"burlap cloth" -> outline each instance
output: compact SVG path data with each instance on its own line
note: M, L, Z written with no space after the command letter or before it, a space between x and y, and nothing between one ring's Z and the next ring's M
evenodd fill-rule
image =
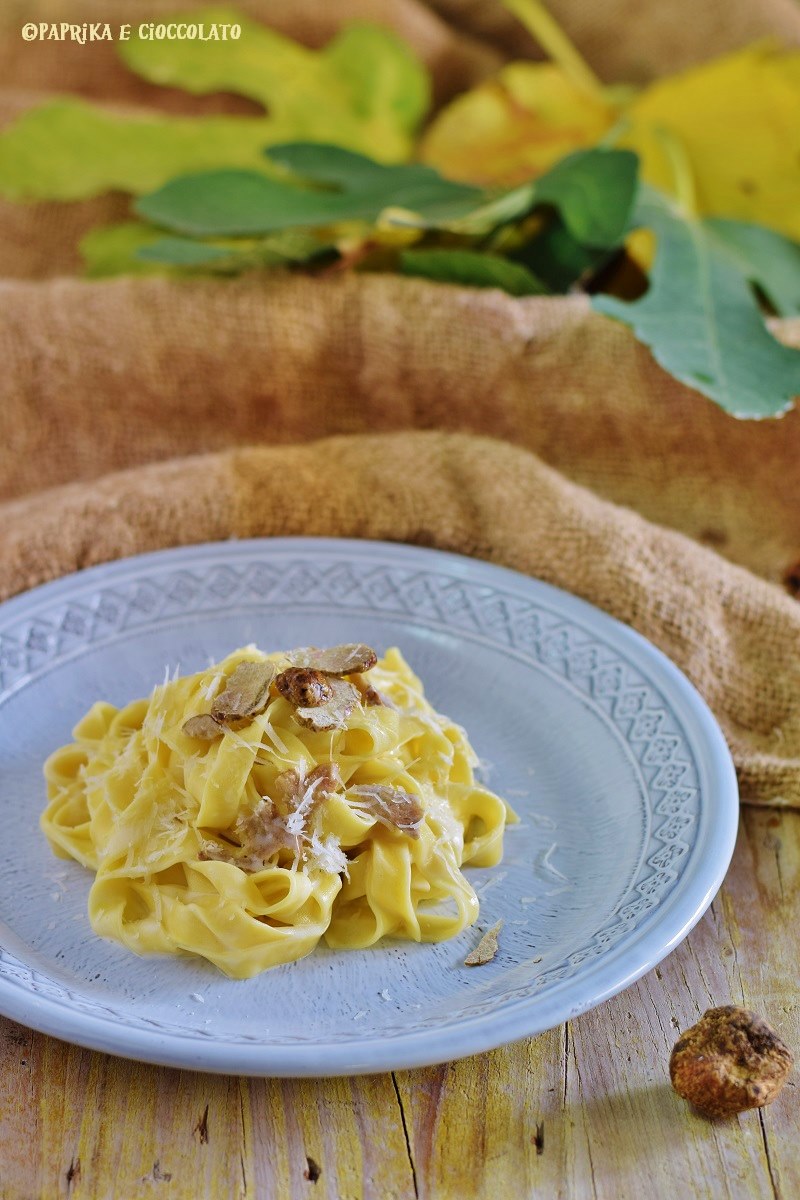
M408 541L471 554L541 577L586 598L637 628L683 668L712 706L733 751L745 801L800 806L800 606L783 584L800 558L800 510L796 501L800 419L796 410L780 421L740 423L668 378L622 326L593 315L583 297L531 301L389 277L253 277L230 281L139 279L92 283L69 277L78 267L75 238L94 222L124 214L125 198L111 197L73 205L1 206L0 211L0 593L3 597L83 566L150 549L232 536L331 535ZM607 78L640 77L687 64L771 30L800 42L800 12L792 0L593 4L560 0L552 5ZM413 41L436 75L439 99L481 77L528 44L487 0L436 0L435 9L411 0L245 1L241 7L316 45L351 15L376 15ZM10 0L0 16L0 116L11 117L43 92L67 88L116 103L162 105L186 112L238 106L226 98L190 99L130 81L107 48L20 42L17 29L25 19L109 19L102 0ZM114 20L135 20L190 6L177 0L127 0L114 6ZM800 343L800 321L775 326L786 341Z

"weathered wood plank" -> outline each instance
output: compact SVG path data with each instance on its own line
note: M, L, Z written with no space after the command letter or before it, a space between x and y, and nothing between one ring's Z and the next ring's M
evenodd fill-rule
M256 1200L451 1200L482 1200L499 1196L616 1200L681 1196L681 1200L768 1197L790 1200L800 1194L799 1090L794 1079L773 1107L729 1121L707 1121L682 1102L669 1088L667 1057L677 1034L711 1004L743 1002L765 1015L795 1048L800 1047L797 931L800 927L800 813L745 809L734 864L714 907L680 948L637 984L592 1012L541 1037L446 1066L382 1076L316 1081L240 1079L155 1068L81 1050L0 1019L0 1190L3 1200L118 1200L148 1196L177 1200L207 1195Z
M296 1200L367 1200L414 1200L412 1169L408 1159L402 1121L390 1075L316 1081L240 1080L249 1117L246 1127L246 1174L253 1187L246 1196ZM320 1171L312 1189L313 1177L316 1168Z
M398 1074L398 1083L407 1117L420 1198L442 1200L477 1197L528 1196L542 1188L542 1195L554 1195L562 1167L563 1151L558 1132L563 1101L563 1032L555 1030L539 1037L441 1067Z
M0 1126L0 1196L7 1200L65 1197L76 1200L103 1200L155 1194L167 1200L196 1200L200 1196L276 1200L413 1200L415 1192L400 1111L391 1075L317 1081L241 1079L156 1068L82 1050L3 1021L2 1103Z
M500 1194L586 1197L615 1200L639 1196L700 1198L800 1195L800 1154L797 1143L797 1089L789 1086L774 1107L729 1121L707 1121L674 1095L668 1079L668 1058L679 1031L693 1023L706 1007L733 1002L753 1007L778 1026L792 1046L800 1047L796 930L800 925L800 814L747 810L729 879L715 905L682 946L636 985L570 1024L566 1031L446 1068L446 1075L415 1072L405 1078L405 1102L413 1117L415 1162L421 1196L486 1198ZM534 1096L533 1108L546 1115L543 1152L533 1162L520 1134L534 1132L524 1103ZM559 1065L559 1087L540 1089L540 1076L552 1080L554 1063Z
M39 1102L41 1075L40 1059L43 1040L41 1036L4 1018L0 1018L0 1147L0 1187L12 1186L18 1189L13 1195L27 1198L36 1195L37 1179L31 1175L29 1164L32 1149L41 1144L42 1132L40 1125Z
M729 876L724 895L726 915L735 934L734 945L746 1003L760 1012L775 1026L795 1053L799 1064L778 1100L760 1112L759 1117L774 1195L785 1200L800 1196L800 1144L797 1137L800 1126L800 812L749 808L743 810L743 831L747 849L746 866Z

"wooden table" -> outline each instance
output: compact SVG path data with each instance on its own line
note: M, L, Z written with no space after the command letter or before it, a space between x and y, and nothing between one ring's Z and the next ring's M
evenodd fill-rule
M75 1048L2 1019L3 1088L0 1133L0 1194L4 1200L50 1200L55 1197L178 1200L253 1198L268 1200L383 1200L562 1197L632 1200L800 1196L799 1090L792 1079L772 1107L712 1123L693 1112L670 1088L666 1063L676 1035L710 1005L741 1002L763 1014L796 1050L800 1047L800 994L796 985L800 920L800 813L745 808L733 866L709 913L675 953L633 987L586 1015L535 1039L447 1065L389 1075L317 1081L268 1080L205 1075L146 1066Z

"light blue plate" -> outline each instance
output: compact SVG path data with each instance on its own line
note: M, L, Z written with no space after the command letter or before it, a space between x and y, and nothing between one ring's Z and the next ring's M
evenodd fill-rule
M737 784L725 742L707 706L677 668L640 636L584 602L536 580L470 559L407 546L354 541L291 539L223 543L165 551L94 568L27 593L0 606L0 801L5 845L0 874L0 1012L65 1040L121 1055L186 1068L247 1074L312 1076L384 1071L450 1060L546 1030L620 992L668 954L698 921L719 888L732 855L738 816ZM85 910L91 875L76 864L54 859L37 825L45 796L41 767L94 699L121 703L149 692L168 667L191 673L251 640L266 649L364 640L382 651L396 643L423 679L432 704L462 724L487 766L489 784L512 803L522 821L507 831L505 857L498 868L466 870L482 901L478 926L439 946L395 941L367 951L317 952L246 982L229 981L208 964L189 958L141 957L93 935ZM484 929L504 919L497 960L476 969L462 964Z

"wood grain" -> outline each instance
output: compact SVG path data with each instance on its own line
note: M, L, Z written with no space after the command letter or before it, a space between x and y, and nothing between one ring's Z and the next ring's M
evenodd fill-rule
M797 930L800 925L800 813L745 808L733 866L715 904L685 942L653 972L592 1012L535 1039L443 1066L391 1075L315 1081L267 1080L197 1074L142 1065L79 1049L0 1019L0 1197L4 1200L140 1200L197 1200L202 1197L248 1200L492 1200L499 1196L619 1200L677 1196L682 1200L759 1197L791 1200L800 1195L799 1100L795 1078L771 1107L727 1121L707 1121L678 1099L669 1086L667 1062L676 1035L710 1005L742 1002L762 1013L795 1049L800 1048L800 998L797 985Z

